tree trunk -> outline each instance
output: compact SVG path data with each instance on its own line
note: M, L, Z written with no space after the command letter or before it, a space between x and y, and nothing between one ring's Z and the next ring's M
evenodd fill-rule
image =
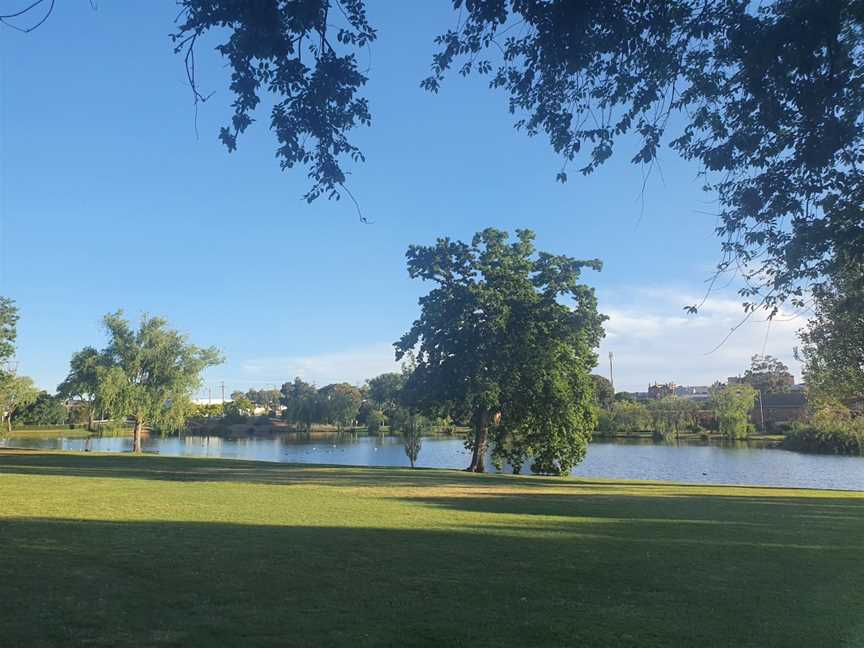
M10 435L12 431L11 418L11 413L10 413L6 415L7 431Z
M479 417L475 427L475 431L473 449L471 463L467 470L468 472L485 473L485 455L488 443L488 427L489 419L488 415L484 412Z
M89 432L93 432L93 419L94 421L93 405L91 402L88 406L88 414L87 429Z
M136 419L133 434L133 453L140 454L142 451L142 436L143 424L140 419Z

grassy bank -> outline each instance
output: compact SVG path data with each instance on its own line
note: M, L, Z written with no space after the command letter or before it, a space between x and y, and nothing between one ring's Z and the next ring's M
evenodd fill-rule
M0 431L0 437L15 438L25 437L30 438L54 438L58 437L73 438L85 438L94 434L83 428L73 428L58 426L53 428L44 427L36 428L26 428L14 429L10 432L4 430Z
M732 439L719 433L693 432L685 432L666 436L667 441L710 442L718 443L729 442L780 444L786 437L782 434L750 434L744 439ZM622 433L594 432L593 440L598 441L631 440L658 440L653 432L637 432Z
M4 645L187 646L235 645L250 646L514 645L526 646L859 646L864 644L864 493L481 476L449 471L285 466L241 461L0 451L0 598L0 621Z

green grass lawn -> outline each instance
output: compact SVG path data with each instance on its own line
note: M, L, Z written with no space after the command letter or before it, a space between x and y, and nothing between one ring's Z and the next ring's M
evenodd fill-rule
M242 461L0 451L0 645L7 646L653 646L807 646L864 646L864 493L477 475L438 470L303 467Z
M58 437L73 438L85 438L94 434L83 428L77 428L73 429L68 427L58 426L56 428L42 429L13 429L10 433L5 430L0 430L0 438L18 438L22 437L33 438L54 438Z

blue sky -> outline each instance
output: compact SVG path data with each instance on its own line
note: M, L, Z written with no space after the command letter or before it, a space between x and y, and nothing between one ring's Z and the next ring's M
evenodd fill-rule
M410 243L429 243L441 235L466 239L484 227L535 229L540 249L604 261L604 272L586 274L610 320L601 353L615 352L617 388L643 391L650 380L703 384L743 371L751 354L765 352L781 357L801 376L791 354L802 319L747 324L717 352L706 355L742 316L733 288L714 294L698 317L685 316L681 307L700 298L718 252L711 197L702 192L696 168L664 151L642 194L643 170L628 163L636 146L624 141L609 164L587 179L572 172L566 186L553 181L561 163L546 142L514 131L504 95L488 90L483 80L452 76L438 96L423 92L418 83L427 74L435 35L456 23L448 3L370 3L369 16L380 37L371 47L369 97L374 125L353 133L368 162L351 168L350 187L373 225L362 225L349 201L305 203L301 197L307 185L303 169L280 172L265 110L230 155L216 137L231 113L226 68L208 40L198 50L198 79L203 90L216 92L199 110L196 140L193 107L182 64L168 38L177 11L173 3L103 2L94 11L86 2L58 3L52 18L33 34L0 31L0 293L14 298L20 306L18 368L50 391L64 377L71 353L84 345L102 345L101 316L120 307L135 318L142 312L162 315L199 345L218 345L228 360L205 375L211 389L224 380L227 389L269 386L300 375L319 384L340 380L356 382L393 367L391 345L418 315L417 298L428 288L406 276L404 253Z

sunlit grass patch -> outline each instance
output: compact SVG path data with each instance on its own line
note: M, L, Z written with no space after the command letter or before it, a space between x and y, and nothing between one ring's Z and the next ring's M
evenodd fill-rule
M864 609L862 552L864 548L864 493L465 474L457 471L281 465L231 460L0 451L0 538L7 558L0 562L0 626L9 645L351 645L448 645L719 646L791 646L848 645L860 628L852 610Z

